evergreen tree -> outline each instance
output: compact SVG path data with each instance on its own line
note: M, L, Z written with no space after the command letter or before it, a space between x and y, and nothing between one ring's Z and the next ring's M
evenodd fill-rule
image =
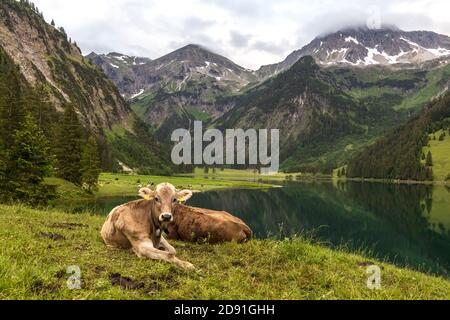
M342 169L341 175L345 177L346 175L346 171L345 167L343 168Z
M26 96L26 104L33 107L30 110L36 120L38 127L42 130L49 141L53 143L55 139L55 126L58 121L57 113L50 100L50 93L48 87L39 84Z
M430 167L434 165L433 164L432 155L430 151L429 151L427 155L426 161L426 165Z
M8 198L2 200L16 200L36 205L44 205L49 200L56 197L56 187L49 185L43 184L44 179L51 171L52 158L47 140L43 132L39 128L31 114L27 114L22 124L20 129L14 131L12 138L12 144L5 167L6 171L3 176L2 187L5 188L2 196Z
M54 19L52 19L51 24L51 26L55 27L55 23Z
M96 190L97 190L98 178L101 171L100 166L100 160L98 154L98 149L97 144L95 139L91 136L84 147L80 163L80 170L81 172L83 185L84 185L86 190L91 193Z
M71 182L79 186L82 184L82 179L80 169L80 163L82 151L83 137L83 130L73 106L69 104L65 108L58 131L55 152L57 159L57 165L56 169L58 176Z
M3 140L5 144L5 147L10 147L12 140L12 135L15 130L19 129L20 125L24 120L25 115L27 111L24 101L24 91L19 74L15 66L13 66L5 71L4 75L0 81L0 136ZM3 69L1 65L0 69Z

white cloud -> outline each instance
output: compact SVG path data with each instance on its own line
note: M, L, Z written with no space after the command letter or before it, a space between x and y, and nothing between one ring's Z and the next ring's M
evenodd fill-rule
M316 36L346 26L363 23L372 15L377 14L381 23L394 24L404 30L429 30L450 35L450 24L447 17L450 10L449 0L399 0L395 1L351 0L346 1L318 0L180 0L54 0L33 0L48 20L55 19L57 26L63 26L71 37L76 41L85 54L94 51L100 53L116 51L131 55L147 56L154 59L189 43L200 44L246 67L255 69L262 65L281 61L288 54L306 44Z

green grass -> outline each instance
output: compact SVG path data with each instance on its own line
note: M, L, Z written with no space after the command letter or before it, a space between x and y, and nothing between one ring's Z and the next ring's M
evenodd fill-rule
M156 185L163 182L168 182L180 189L185 188L202 191L230 188L267 188L274 187L274 185L248 181L234 181L219 177L215 179L207 177L171 176L156 176L134 175L102 173L99 179L99 190L95 195L99 197L136 195L138 189L139 189L138 185L146 185L152 182Z
M419 90L414 94L403 100L401 104L395 107L396 110L406 109L419 110L428 103L429 103L432 98L439 94L439 92L441 89L441 82L446 79L450 78L450 64L430 71L427 76L427 84Z
M392 88L384 87L370 87L366 89L354 89L350 91L350 93L353 97L357 99L361 99L369 97L381 97L386 94L402 94L399 91Z
M139 185L146 186L152 182L156 185L163 182L169 182L179 189L185 188L197 191L204 191L226 189L264 189L278 187L278 185L264 181L251 181L247 178L243 179L234 179L230 176L201 175L197 176L186 175L182 176L160 176L138 175L133 175L113 173L101 173L99 179L98 191L93 194L88 194L80 188L69 182L59 178L51 177L45 179L45 183L57 186L57 190L59 197L56 201L67 200L78 200L122 196L136 196L139 189ZM241 172L243 170L234 170L243 177L247 177L245 173Z
M197 267L198 271L184 271L163 262L137 258L133 252L107 248L102 242L99 233L104 217L84 213L70 214L53 210L39 211L20 206L10 206L0 205L0 239L2 246L0 253L0 299L450 299L450 282L442 278L434 277L369 259L363 256L337 251L300 239L280 241L270 240L253 240L246 244L231 243L216 245L171 242L178 249L178 256L191 262ZM376 263L381 269L381 290L371 290L367 288L366 265ZM67 290L66 282L69 276L66 272L68 266L80 266L82 286L79 290ZM137 285L135 289L125 288L112 284L110 277L114 272L129 278ZM61 234L65 239L53 240L41 233Z
M194 119L205 122L207 122L212 119L211 115L205 112L204 112L193 106L190 106L185 108L188 113L194 117Z
M428 217L429 224L431 229L442 234L450 234L450 216L448 208L450 207L450 188L435 188L433 191L433 196L432 207L431 212L428 213Z
M443 141L439 141L439 137L444 130L440 130L430 135L429 136L429 143L430 147L424 147L423 152L426 156L428 153L428 151L431 151L433 162L433 170L434 180L441 181L445 181L450 174L450 138L448 130L445 130L446 135ZM435 136L437 140L433 140L433 136Z
M239 181L256 182L267 184L269 184L272 182L277 183L286 180L288 176L293 176L301 174L299 173L289 173L289 174L280 172L272 174L261 174L251 169L244 170L242 169L230 169L226 168L222 170L218 169L214 172L211 167L206 175L202 168L195 168L193 173L182 174L181 176L199 178L203 178L207 177L210 179L224 180L231 181L238 183Z

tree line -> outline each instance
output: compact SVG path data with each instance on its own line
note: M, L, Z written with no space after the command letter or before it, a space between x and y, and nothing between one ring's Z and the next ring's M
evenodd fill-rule
M20 71L4 50L0 46L0 198L1 202L20 201L35 205L42 205L56 197L56 187L45 183L45 178L51 175L60 177L69 181L89 192L95 191L100 171L100 161L96 139L83 129L73 105L69 103L61 106L63 112L57 112L50 98L50 90L44 83L31 87L23 77Z

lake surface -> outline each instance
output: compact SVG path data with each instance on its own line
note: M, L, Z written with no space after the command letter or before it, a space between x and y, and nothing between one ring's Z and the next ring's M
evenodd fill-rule
M282 238L298 234L305 235L332 247L344 246L351 251L370 251L372 256L383 259L401 266L407 265L419 270L449 276L450 268L450 187L444 186L386 184L362 182L291 182L285 184L283 188L264 190L236 190L214 191L196 194L189 200L188 205L228 211L243 219L253 230L257 238L265 238L269 237ZM71 205L73 212L89 208L105 215L115 206L134 199L137 197L123 197L119 198L101 199L91 203Z

